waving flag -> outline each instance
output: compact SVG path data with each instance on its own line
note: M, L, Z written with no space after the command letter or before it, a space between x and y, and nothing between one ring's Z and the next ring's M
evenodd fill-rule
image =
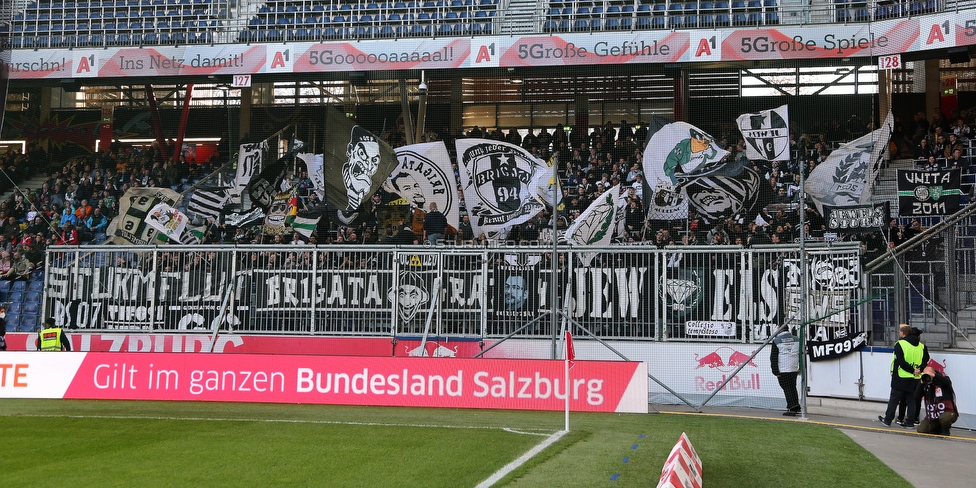
M325 201L324 161L322 154L306 153L300 153L295 156L304 162L306 166L309 178L312 182L313 186L313 190L320 200Z
M462 189L471 220L472 229L476 237L484 233L489 240L494 240L503 229L528 221L545 207L538 199L535 189L536 178L539 173L547 170L547 164L522 148L508 143L482 139L457 139L456 144Z
M383 186L386 191L397 194L405 200L408 204L425 212L429 212L431 203L435 203L439 211L444 214L449 225L457 227L459 220L459 201L457 189L457 181L446 145L442 142L431 142L400 147L395 150L398 164Z
M327 107L323 161L323 177L325 188L325 200L343 211L355 211L377 190L389 176L398 163L395 152L389 144L348 118L333 107Z
M618 204L619 185L615 185L609 190L605 192L593 201L568 228L565 234L566 241L571 244L584 246L589 245L599 246L608 245L611 241L616 224ZM589 266L596 253L584 253L581 257L585 266Z
M208 188L202 187L196 189L189 197L186 206L186 213L206 218L211 218L217 221L225 205L232 199L225 188Z
M893 124L893 115L889 112L881 128L845 144L831 152L823 163L817 166L810 174L805 183L805 191L813 201L819 213L824 215L824 206L839 207L850 207L870 204L874 185L883 158L887 152Z
M199 242L203 236L203 228L186 225L185 216L175 209L176 202L180 199L180 194L172 190L164 188L133 188L126 191L119 201L119 215L112 220L106 231L112 242L118 244L150 245L166 243L171 240L185 244L194 244ZM167 229L167 224L174 224L177 229L161 231L160 227ZM172 215L164 215L167 209L172 209ZM175 222L169 222L176 218Z
M654 117L649 127L648 143L644 155L645 189L644 193L648 219L673 220L687 217L689 208L693 208L709 223L715 222L738 215L746 221L754 218L761 206L771 198L771 188L757 172L743 162L732 161L727 158L728 152L718 146L713 137L694 126L683 122L673 122L660 117Z
M775 109L761 111L757 113L749 113L741 115L737 118L737 125L746 143L746 156L751 160L790 161L790 146L788 118L788 105L783 105Z
M236 204L241 204L241 195L244 193L249 182L254 175L261 171L264 151L268 151L268 141L262 141L262 142L250 144L241 144L239 148L235 182L235 188L232 190L231 201Z

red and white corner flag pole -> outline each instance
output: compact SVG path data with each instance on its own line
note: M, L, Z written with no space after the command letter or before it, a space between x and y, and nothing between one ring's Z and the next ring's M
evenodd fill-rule
M575 359L575 354L573 346L571 332L568 330L565 331L565 351L564 356L565 380L565 423L564 430L568 432L569 428L570 394L572 390L569 373L571 365Z

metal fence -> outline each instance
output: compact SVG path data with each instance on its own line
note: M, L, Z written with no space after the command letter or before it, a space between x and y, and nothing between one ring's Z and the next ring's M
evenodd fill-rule
M244 333L387 336L422 333L429 326L430 334L475 337L553 338L560 322L553 305L598 338L696 342L762 342L781 324L811 323L806 331L811 339L828 340L864 330L870 324L859 248L855 243L811 244L807 249L808 287L802 288L800 255L797 246L756 248L708 246L655 248L647 246L571 249L553 248L449 248L427 247L276 246L52 247L47 255L43 311L61 325L90 331L125 330L157 332L211 330L217 321L228 330ZM811 321L800 317L804 298Z

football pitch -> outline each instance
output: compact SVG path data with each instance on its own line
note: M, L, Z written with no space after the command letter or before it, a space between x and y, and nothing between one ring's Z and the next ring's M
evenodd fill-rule
M4 486L369 486L472 487L497 478L496 486L655 486L665 459L682 431L687 433L702 459L706 487L858 486L891 488L911 485L866 451L834 428L800 423L667 414L571 414L571 432L561 436L563 413L543 412L223 403L37 400L1 400L0 405L0 466Z

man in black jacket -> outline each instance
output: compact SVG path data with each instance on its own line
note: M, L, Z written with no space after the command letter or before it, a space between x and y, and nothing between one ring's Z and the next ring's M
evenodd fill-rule
M922 368L930 361L927 349L912 332L912 327L902 323L899 327L899 339L894 346L890 372L892 377L891 382L891 391L885 415L877 418L886 426L890 426L895 417L897 405L903 401L908 402L908 410L902 427L910 428L914 426L915 411L914 394L922 373Z

